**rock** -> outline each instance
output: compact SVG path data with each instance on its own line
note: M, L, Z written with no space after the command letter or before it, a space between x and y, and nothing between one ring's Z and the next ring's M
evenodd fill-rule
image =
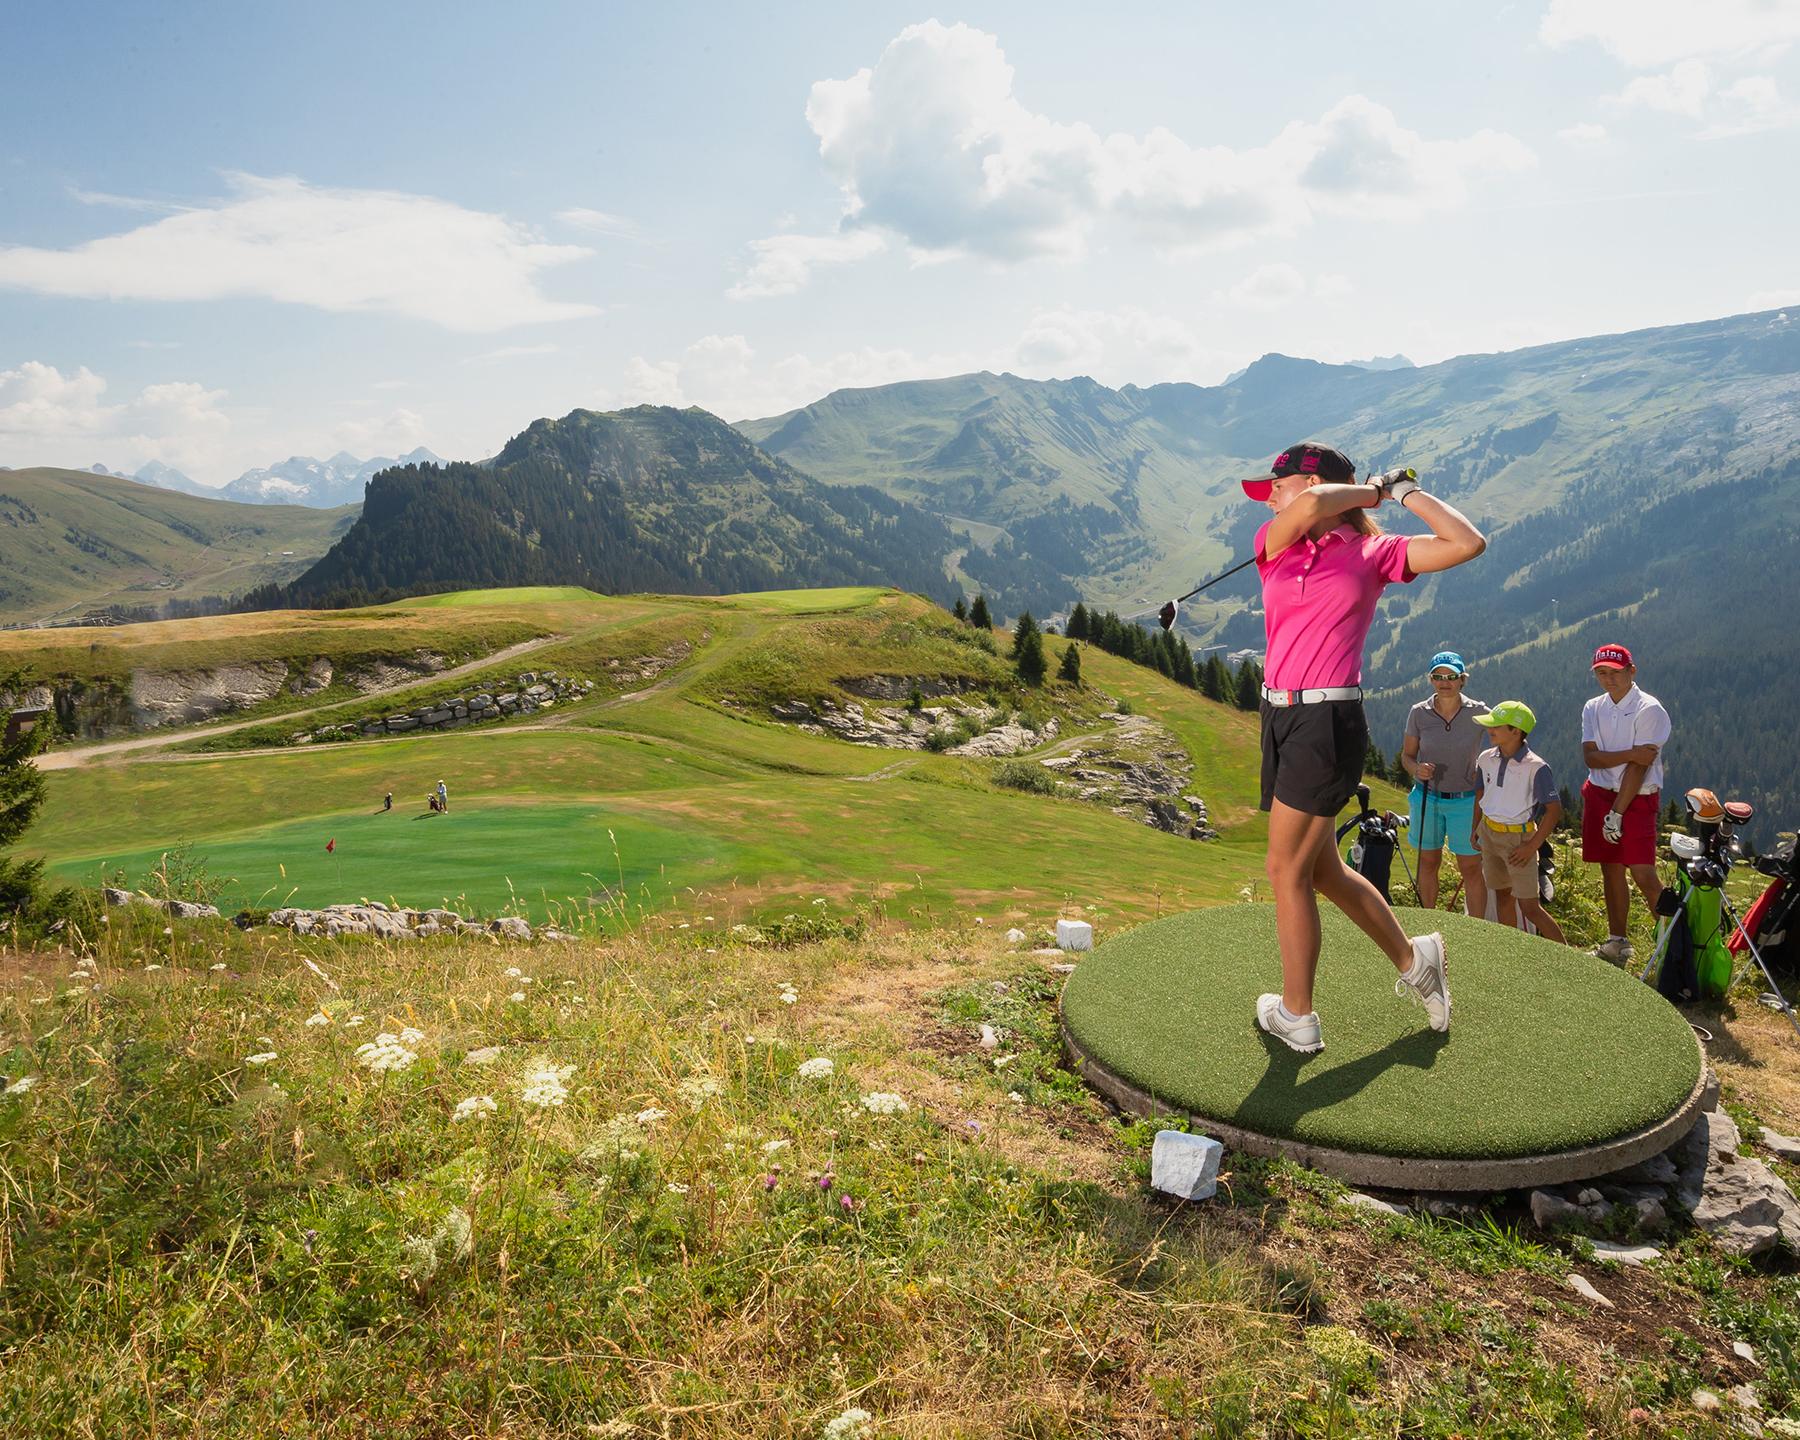
M1599 1190L1589 1187L1579 1191L1575 1197L1575 1204L1584 1207L1589 1207L1603 1203L1605 1198Z
M1666 1185L1674 1183L1678 1177L1678 1169L1667 1153L1657 1155L1605 1177L1608 1181L1629 1185L1633 1184Z
M412 933L418 938L427 938L441 933L442 927L436 922L427 920L420 923L415 927Z
M220 913L216 906L173 899L166 902L167 911L172 917L185 919L208 918L217 918Z
M1659 1198L1651 1197L1643 1197L1633 1203L1639 1227L1648 1232L1660 1232L1667 1227L1667 1215L1665 1206Z
M1218 1171L1223 1152L1221 1143L1211 1138L1172 1130L1159 1131L1153 1142L1151 1183L1155 1189L1185 1200L1200 1200L1210 1198L1216 1193Z
M1766 1252L1782 1241L1792 1250L1800 1251L1800 1206L1783 1181L1761 1161L1732 1155L1728 1162L1706 1169L1699 1201L1690 1210L1693 1225L1709 1232L1722 1247L1751 1258Z
M132 893L121 889L110 887L103 887L102 893L105 904L110 907L118 907L130 905L134 899Z
M1720 1094L1720 1083L1718 1075L1709 1064L1703 1070L1700 1106L1703 1113L1717 1113Z
M1733 1354L1739 1359L1751 1364L1757 1364L1755 1351L1747 1342L1737 1341L1732 1346Z
M1764 1125L1759 1131L1759 1143L1777 1157L1786 1161L1800 1163L1800 1140L1780 1133Z
M1690 1395L1690 1402L1694 1409L1703 1413L1713 1413L1719 1411L1722 1407L1722 1401L1717 1394L1708 1390L1696 1388Z
M1597 1261L1632 1266L1640 1266L1650 1260L1659 1259L1663 1251L1648 1245L1625 1245L1603 1240L1593 1240L1592 1245Z
M1677 1198L1684 1208L1692 1210L1699 1202L1707 1169L1728 1163L1735 1156L1741 1142L1739 1131L1729 1116L1718 1112L1702 1113L1686 1137L1668 1152L1679 1172Z
M1349 1191L1338 1198L1338 1204L1372 1213L1396 1217L1404 1217L1411 1213L1410 1207L1403 1204L1386 1201L1359 1191Z
M1025 932L1017 928L1012 928L1007 931L1005 937L1009 944L1017 945L1021 943L1027 938Z
M1065 975L1072 974L1077 967L1074 963L1054 963L1050 967L1054 972ZM1049 953L1061 953L1053 951Z
M1416 1196L1416 1204L1419 1209L1437 1218L1448 1219L1469 1219L1481 1214L1481 1207L1468 1201L1441 1194Z
M518 916L504 916L491 921L487 927L488 932L509 940L529 941L532 937L532 929L528 922Z
M384 726L389 733L402 733L417 728L419 723L417 719L409 715L388 716Z
M1612 1207L1601 1198L1597 1204L1576 1204L1550 1190L1533 1190L1529 1202L1534 1222L1540 1229L1551 1230L1565 1225L1593 1223L1605 1219Z
M1093 933L1091 923L1079 920L1058 920L1056 927L1056 944L1060 950L1083 952L1091 950L1093 943Z
M1759 1411L1763 1408L1760 1398L1750 1385L1742 1383L1728 1390L1727 1396L1738 1408L1751 1411Z
M1566 1279L1567 1286L1591 1302L1608 1309L1614 1308L1614 1302L1605 1296L1580 1274L1572 1272Z
M982 1050L990 1052L996 1049L998 1044L997 1033L992 1025L983 1023L980 1027L978 1044Z

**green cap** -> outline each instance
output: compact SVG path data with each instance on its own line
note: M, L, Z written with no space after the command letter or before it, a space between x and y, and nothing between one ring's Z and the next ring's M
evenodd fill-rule
M1516 700L1505 700L1494 706L1488 714L1475 717L1477 723L1486 726L1506 725L1515 727L1525 734L1529 734L1535 726L1536 720L1534 712L1524 702Z

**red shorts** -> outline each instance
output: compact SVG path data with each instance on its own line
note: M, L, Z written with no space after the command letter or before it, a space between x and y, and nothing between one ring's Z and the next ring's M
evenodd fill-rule
M1657 820L1661 797L1657 792L1641 793L1632 800L1623 816L1622 840L1615 843L1604 839L1602 826L1617 797L1617 792L1584 781L1582 788L1582 859L1589 863L1616 863L1628 865L1653 865L1656 861Z

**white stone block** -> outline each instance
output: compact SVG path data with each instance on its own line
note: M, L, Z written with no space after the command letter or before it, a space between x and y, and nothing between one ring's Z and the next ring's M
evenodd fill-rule
M1216 1193L1218 1173L1223 1151L1221 1143L1208 1137L1164 1129L1155 1136L1152 1154L1152 1186L1158 1190L1182 1199L1197 1200L1210 1198Z
M1092 925L1087 922L1079 920L1058 920L1056 927L1056 942L1059 949L1066 951L1088 951L1092 949L1093 941Z

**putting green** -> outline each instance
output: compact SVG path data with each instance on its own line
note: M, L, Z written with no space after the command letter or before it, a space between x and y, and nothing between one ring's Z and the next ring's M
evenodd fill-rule
M1574 1151L1637 1135L1682 1111L1699 1082L1700 1056L1689 1025L1656 991L1593 956L1461 916L1404 909L1397 913L1409 934L1441 929L1447 945L1454 1017L1448 1035L1431 1032L1422 1007L1394 994L1395 969L1370 941L1330 906L1323 907L1324 945L1314 1000L1323 1025L1324 1052L1305 1057L1268 1038L1254 1024L1256 996L1281 987L1273 905L1241 905L1193 912L1141 926L1105 943L1069 977L1062 1000L1065 1032L1090 1062L1168 1108L1264 1137L1361 1155L1451 1161L1497 1161Z
M629 907L644 899L662 900L672 885L711 884L730 877L737 855L733 844L668 814L645 815L619 805L532 804L482 797L461 802L454 797L448 814L430 814L419 799L401 804L396 810L328 813L194 842L190 854L223 884L220 906L316 906L364 897L415 907L441 905L488 914L516 905L538 918L623 894ZM123 869L131 885L155 889L151 875L167 852L161 847L146 847L61 862L52 868L62 878L94 884Z

